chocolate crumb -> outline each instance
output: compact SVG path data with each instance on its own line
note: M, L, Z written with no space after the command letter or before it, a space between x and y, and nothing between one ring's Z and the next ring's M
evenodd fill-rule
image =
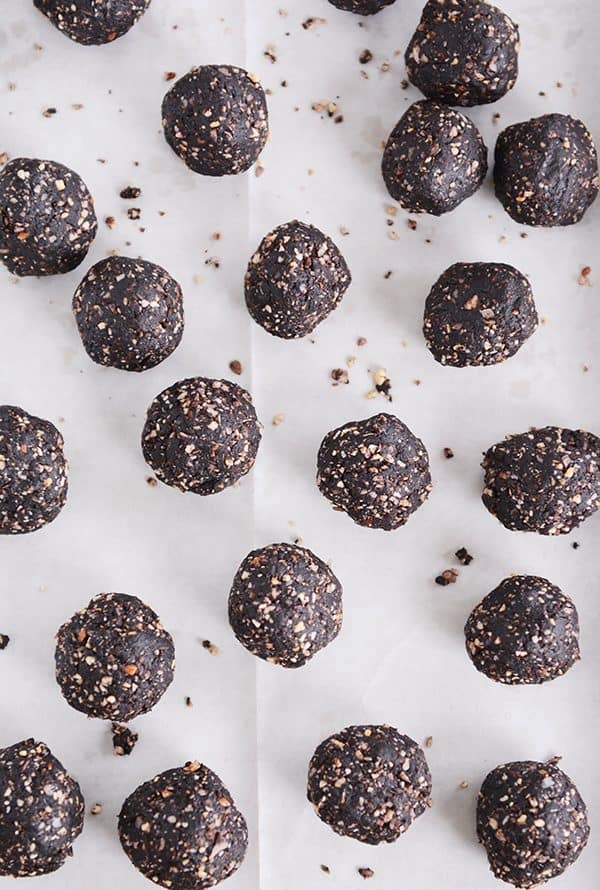
M132 220L139 220L141 215L141 209L132 207L127 210L127 216Z
M464 566L468 566L473 560L473 556L469 553L465 547L461 547L456 551L455 556Z
M592 271L590 266L586 265L581 269L580 276L578 280L578 284L582 286L586 285L591 286L591 281L590 283L589 277Z
M325 872L323 873L330 874L331 872L331 870L328 865L322 864L320 866L321 871Z
M411 218L407 219L407 226L413 231L417 229L417 221Z
M356 342L357 346L361 347L365 345L366 345L367 341L365 337L361 336L357 338Z
M344 369L340 368L336 368L331 371L331 377L334 382L333 386L334 385L343 384L349 384L349 377L348 372Z
M98 803L96 803L90 807L90 813L93 815L100 815L103 809L102 804Z
M361 867L356 869L363 879L368 879L374 877L374 872L371 868L367 867Z
M135 199L141 196L141 189L137 187L129 186L121 190L120 195L121 198L126 200Z
M428 736L425 740L425 744L424 742L426 748L431 748L433 743L433 738L432 736Z
M453 450L449 447L444 447L443 450L444 457L447 459L451 459L454 458L454 454Z
M362 64L368 64L373 58L373 53L368 49L364 49L361 53L359 57L359 62Z
M202 647L208 651L212 655L218 654L219 650L217 645L213 643L209 640L206 639L202 641Z
M241 375L243 370L241 362L238 360L233 360L229 363L229 367L232 372L237 375Z
M190 696L186 696L185 699L185 704L187 708L193 707L193 702Z
M106 216L104 221L108 228L111 229L115 228L116 224L116 220L114 216Z
M164 73L163 77L165 81L170 81L176 78L176 72L172 71L169 71Z
M151 487L155 487L159 484L156 478L152 476L148 477L147 477L146 481L149 486Z
M114 754L120 756L127 756L131 754L138 740L138 734L131 730L126 726L116 723L112 723L113 746Z
M46 118L49 118L53 116L57 113L57 109L54 107L50 107L42 111L42 115Z
M458 577L458 571L452 568L443 571L440 575L435 578L435 583L441 586L446 586L455 583Z
M384 279L387 280L393 275L392 270L387 270L384 274Z
M0 651L6 649L10 641L10 637L9 636L4 634L0 634Z
M577 542L573 542L571 545L572 549L578 549L581 545Z

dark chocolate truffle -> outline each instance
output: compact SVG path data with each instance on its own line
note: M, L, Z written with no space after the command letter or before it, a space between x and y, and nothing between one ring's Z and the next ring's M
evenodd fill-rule
M198 377L176 382L159 394L150 406L142 435L142 448L144 456L159 480L182 491L205 495L217 493L239 481L253 467L261 438L260 425L249 393L241 387L229 381Z
M442 364L457 367L492 365L502 362L516 353L537 328L538 318L531 287L526 277L512 266L501 263L456 263L447 269L433 286L426 300L423 330L427 345L436 360Z
M126 722L152 709L172 682L174 670L174 649L172 637L162 626L155 612L136 597L118 593L102 593L93 598L86 608L74 614L58 631L55 654L56 678L64 697L71 706L91 717Z
M12 274L19 276L42 276L66 273L77 267L85 258L97 231L97 222L93 200L85 184L78 174L58 162L25 158L18 158L9 162L0 174L0 258Z
M207 65L195 68L178 80L164 98L162 106L162 121L166 140L177 155L196 173L217 177L245 172L258 158L268 138L268 114L265 93L259 82L244 70L230 65Z
M271 334L286 339L305 337L338 306L351 281L351 275L343 256L331 239L314 226L294 220L275 229L264 238L249 263L245 278L245 297L248 310L253 319Z
M416 437L406 425L393 415L381 413L364 420L349 423L328 433L321 443L317 463L317 483L321 491L331 502L335 509L345 511L357 524L368 527L391 530L405 524L409 518L428 497L431 489L428 453L422 441Z
M411 105L392 131L385 148L382 163L382 173L389 193L404 209L414 213L425 212L438 216L453 210L480 187L487 173L487 149L476 126L462 113L430 100L422 100Z
M63 436L51 422L29 414L19 407L4 405L0 407L0 534L21 534L34 531L53 521L64 506L68 490L67 465L63 451Z
M44 743L29 739L0 750L0 875L16 877L32 877L51 873L59 869L72 854L72 845L82 830L84 818L84 800L78 783L68 774L63 766Z
M396 0L328 0L332 5L341 10L364 16L373 15L379 12L388 6L393 4Z
M84 347L91 359L99 364L130 371L142 371L156 366L168 357L181 341L184 325L183 300L181 287L162 267L147 261L121 256L111 256L95 264L86 274L75 293L73 301L73 311Z
M508 436L485 453L482 465L485 472L485 481L482 499L486 507L509 530L532 531L545 535L566 534L570 532L600 507L600 439L589 432L548 426L543 428Z
M229 620L236 637L251 653L270 662L290 668L301 667L336 637L342 625L342 586L330 568L310 550L296 545L281 543L267 546L249 553L237 571L229 596Z
M180 890L203 890L214 886L232 875L242 864L247 848L247 828L245 819L235 805L231 795L218 776L204 765L194 761L183 767L168 770L141 785L125 800L119 816L118 827L122 847L134 866L146 877L160 886Z
M510 126L499 135L495 150L494 178L496 195L509 215L518 223L544 227L572 225L579 222L597 196L600 184L597 154L592 137L582 121L563 114L549 114Z
M152 0L97 0L34 0L34 4L52 23L56 28L65 34L72 40L83 45L99 45L111 42L127 33L136 23L144 13Z
M390 843L398 839L426 809L430 805L431 775L423 752L414 740L388 725L349 726L326 739L317 748L309 764L307 795L318 816L337 833L368 844Z
M471 613L465 627L466 649L475 667L492 680L509 685L540 684L565 674L580 658L578 613L572 600L546 579L535 576L517 575L506 578Z
M586 845L590 832L585 804L572 780L553 762L520 761L499 766L488 774L480 790L477 805L477 831L480 842L484 845L492 872L498 878L519 888L532 888L561 874L575 862Z
M449 105L472 106L494 102L501 98L514 86L518 73L519 32L516 24L498 8L482 0L428 0L423 10L421 20L406 50L405 59L409 80L428 97Z

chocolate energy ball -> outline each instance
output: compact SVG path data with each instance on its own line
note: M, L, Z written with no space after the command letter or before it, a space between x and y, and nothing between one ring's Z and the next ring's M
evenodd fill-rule
M98 364L138 372L154 367L166 359L181 341L184 327L183 294L180 285L162 267L147 261L121 256L111 256L97 263L87 272L75 293L73 301L73 312L84 347L90 358Z
M51 873L59 869L72 854L72 845L82 830L84 818L84 800L78 783L68 774L63 766L44 743L29 739L0 750L0 876L32 877Z
M385 148L382 163L383 178L390 194L406 210L416 213L423 212L439 216L454 209L480 187L487 173L487 149L476 126L462 113L430 100L422 100L411 105L392 131Z
M152 0L97 0L34 0L34 4L52 23L55 27L75 42L84 45L101 45L111 42L127 33L136 23L144 13Z
M351 12L363 16L374 15L395 2L395 0L328 0L332 5L341 10Z
M423 10L421 20L406 50L405 59L409 80L428 97L449 105L472 106L494 102L503 97L514 85L518 75L519 32L516 24L498 8L482 0L429 0Z
M578 613L572 600L546 579L534 576L518 575L506 578L473 610L465 626L466 649L476 669L496 682L510 685L540 684L565 674L580 658Z
M592 137L582 121L563 114L549 114L510 126L499 135L495 150L494 182L496 195L509 215L518 223L546 227L571 225L580 221L597 196L600 184L597 153Z
M533 888L561 874L576 861L587 843L590 831L585 804L572 780L553 762L520 761L499 766L488 774L480 790L477 805L477 831L480 842L484 845L492 872L498 878L519 888Z
M337 833L371 845L394 842L430 806L431 777L424 753L415 741L389 725L363 725L348 727L326 739L317 748L309 764L307 795L318 816Z
M249 263L245 278L245 297L248 310L253 319L272 335L287 339L305 337L338 306L351 281L351 275L343 256L331 239L314 226L294 220L276 228L264 238Z
M68 490L67 465L63 450L63 436L51 422L32 415L19 407L2 405L0 409L0 534L22 534L36 531L55 519L65 504Z
M78 174L58 162L25 158L18 158L9 162L0 174L0 258L11 273L18 276L43 276L66 273L77 267L85 258L97 232L97 222L93 199L83 181Z
M432 287L425 304L423 331L427 345L436 360L444 365L457 367L493 365L504 361L516 353L538 327L538 317L530 284L525 276L512 266L501 263L456 263L447 269Z
M239 642L254 655L273 663L289 668L301 667L337 636L342 624L342 586L329 567L310 550L296 545L281 543L267 546L249 553L237 571L229 596L229 622Z
M600 507L600 439L589 432L549 426L509 436L485 452L482 466L485 472L485 480L482 498L484 505L507 529L537 532L544 535L556 535L569 533Z
M150 405L142 435L142 448L144 456L159 480L184 492L206 495L217 493L239 481L253 467L261 438L260 425L249 393L241 387L229 381L198 377L177 382L160 393Z
M160 886L180 890L203 890L214 886L232 875L242 864L247 848L247 828L245 819L235 805L231 795L218 776L204 765L194 761L180 768L171 769L142 784L125 800L119 816L118 831L123 849L135 867L146 877Z
M118 593L103 593L93 598L86 608L74 614L58 631L55 654L56 678L64 697L71 706L91 717L126 722L152 709L172 682L174 670L174 649L172 637L162 626L155 612L136 597Z
M321 491L331 502L335 509L345 511L357 524L368 527L391 530L405 524L409 518L428 497L432 487L430 474L428 453L423 443L395 416L381 412L365 420L348 423L328 433L321 443L317 463L317 483Z
M268 112L264 90L254 76L242 69L228 65L207 65L194 68L178 80L164 98L162 105L162 122L166 139L173 150L195 173L217 177L245 172L256 162L268 138Z

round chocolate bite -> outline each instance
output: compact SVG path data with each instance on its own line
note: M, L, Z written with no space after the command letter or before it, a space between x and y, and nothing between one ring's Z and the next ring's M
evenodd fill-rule
M162 267L150 262L122 256L111 256L95 264L86 274L75 293L73 301L73 312L84 347L91 359L99 364L129 371L140 372L158 365L170 355L181 341L184 327L183 294L180 285Z
M97 222L93 199L83 181L78 174L58 162L25 158L18 158L9 162L0 174L0 258L11 273L17 276L44 276L66 273L77 267L85 258L97 232Z
M501 263L456 263L447 269L432 287L425 304L423 331L427 345L436 360L444 365L457 367L494 365L502 362L514 355L534 332L538 324L538 317L530 284L525 276L512 266Z
M126 722L153 709L173 680L174 668L174 649L172 637L162 626L156 613L137 597L118 593L102 593L93 598L86 608L75 613L58 631L55 653L56 678L64 697L71 706L91 717Z
M127 33L143 15L152 0L90 0L34 0L34 4L50 21L56 28L75 42L84 45L101 45L111 42Z
M32 415L18 407L3 404L0 408L0 534L22 534L36 531L55 519L65 504L68 490L67 465L63 450L63 436L51 422Z
M235 635L241 644L253 654L272 663L288 668L301 667L338 635L342 624L342 586L330 568L309 549L286 543L270 545L250 552L238 569L229 596L229 621Z
M494 102L503 97L515 84L518 74L519 33L517 25L498 8L482 0L428 0L423 10L421 19L405 53L405 61L409 80L428 97L449 105L472 106Z
M572 780L553 762L520 761L499 766L488 774L480 790L477 805L477 833L480 842L484 845L492 872L498 878L519 888L530 888L540 885L561 874L576 861L587 843L590 831L586 806Z
M84 801L79 785L67 772L60 762L43 742L28 739L0 750L0 876L31 877L48 874L59 869L72 854L72 845L82 830L84 818Z
M351 274L341 253L331 239L314 226L294 220L280 226L265 236L249 263L245 278L245 299L250 316L269 333L284 339L305 337L339 305L351 281Z
M159 480L182 491L203 495L215 494L234 484L253 468L261 438L261 429L249 392L230 381L199 377L176 382L159 394L150 405L142 435L142 448L144 456Z
M317 468L317 483L321 491L331 502L335 509L346 512L357 524L371 528L390 530L401 527L428 497L432 487L430 474L428 453L422 441L416 437L406 425L393 415L381 413L364 420L348 423L328 433L323 440L318 453Z
M180 890L203 890L214 886L232 875L242 864L247 848L247 827L245 819L235 805L230 793L217 775L205 766L195 761L182 767L168 770L141 785L125 800L119 816L118 828L121 845L132 863L144 876L160 886Z
M395 0L328 0L332 5L341 10L364 16L374 15L395 2Z
M326 739L317 748L309 764L307 795L318 816L338 834L372 845L395 842L430 805L431 777L424 753L415 741L389 725L364 725L348 727Z
M580 658L578 613L572 600L557 587L542 577L518 575L504 579L472 612L465 626L466 649L476 669L494 681L509 685L523 685L540 684L564 675Z
M256 162L268 138L268 112L264 90L258 81L243 69L228 65L208 65L195 68L178 80L165 96L162 105L162 122L166 139L173 150L195 173L217 177L245 172Z
M487 149L476 126L462 113L430 100L422 100L411 105L392 131L385 148L382 163L382 174L389 193L406 210L416 213L423 212L438 216L453 210L480 187L487 173Z
M549 426L508 437L486 451L482 465L486 475L482 499L485 506L509 530L530 531L545 535L556 535L569 533L600 507L600 439L589 432Z
M581 121L564 114L549 114L510 126L499 135L495 149L494 183L496 195L509 215L518 223L546 227L571 225L580 221L597 196L600 184L597 153L591 134Z

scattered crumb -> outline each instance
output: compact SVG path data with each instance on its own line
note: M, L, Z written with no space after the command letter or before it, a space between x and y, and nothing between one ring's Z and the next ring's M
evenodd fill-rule
M210 256L205 261L205 265L209 266L216 269L219 269L221 264L218 257Z
M345 226L340 226L339 232L340 231L341 236L346 236L350 234L350 230Z
M193 703L191 698L190 696L186 696L185 699L185 703L186 707L190 708L193 707Z
M322 864L320 866L321 871L325 872L323 873L330 874L331 872L331 870L328 865Z
M464 781L461 781L458 787L460 788L458 789L464 790L468 789L469 785L468 782Z
M139 220L141 216L141 208L132 207L127 210L127 215L130 220Z
M151 487L155 487L159 484L156 478L152 476L148 476L146 480L147 484Z
M330 375L333 381L334 381L333 385L345 384L349 384L349 376L347 370L340 368L336 368L331 371Z
M462 565L467 566L473 561L474 557L469 553L465 547L460 547L455 553L456 557Z
M129 186L124 188L120 192L120 197L127 200L134 199L140 197L142 193L140 187Z
M409 218L408 220L407 218L407 225L409 229L413 231L417 229L417 221L413 219Z
M259 177L263 175L264 171L264 167L262 165L258 164L257 164L255 168L255 177Z
M90 807L90 813L93 815L98 815L102 813L103 808L102 804L98 803L96 803Z
M384 274L384 279L387 280L393 275L392 270L387 270Z
M591 282L589 278L592 270L590 266L586 265L581 270L580 275L577 283L581 286L591 286Z
M170 81L176 78L176 72L172 71L166 71L168 72L164 72L163 79L166 81Z
M433 743L433 738L432 736L428 736L425 740L424 744L426 748L431 748Z
M272 420L272 425L276 426L280 425L283 421L284 420L284 416L281 412L280 414L275 415Z
M229 367L232 372L237 375L241 375L243 370L241 362L238 360L233 360L229 362Z
M408 81L406 79L402 79L400 83L401 89L405 90L408 89L409 85Z
M8 161L9 160L9 156L7 152L3 151L4 152L0 152L0 166L4 166Z
M373 58L373 53L368 49L364 49L359 56L359 62L364 65L369 63Z
M374 877L374 872L371 868L367 867L359 867L357 870L363 879L368 879Z
M302 24L302 28L306 30L318 25L326 24L326 19L319 17L308 17Z
M274 45L268 45L263 54L267 58L274 64L277 60L276 51Z
M131 754L138 740L138 734L131 730L126 726L113 722L112 726L113 746L114 754L120 756L127 756Z
M367 344L367 340L364 336L359 336L356 341L356 345L359 347L365 346Z
M446 459L451 459L455 456L453 451L452 448L448 447L444 447L443 450L443 454Z
M52 117L57 113L57 109L54 107L49 107L42 111L42 115L46 118L48 118Z
M6 649L10 641L10 637L8 635L4 634L0 634L0 651Z
M218 655L219 649L217 645L213 643L209 640L206 639L202 641L202 647L208 651L212 655Z
M452 584L456 582L459 574L456 569L451 568L443 571L440 575L435 578L435 583L441 586L446 586Z
M581 545L577 542L572 542L571 545L572 549L578 549Z
M381 394L390 402L392 401L391 390L391 382L387 375L387 371L383 368L379 368L373 372L372 376L376 391Z

